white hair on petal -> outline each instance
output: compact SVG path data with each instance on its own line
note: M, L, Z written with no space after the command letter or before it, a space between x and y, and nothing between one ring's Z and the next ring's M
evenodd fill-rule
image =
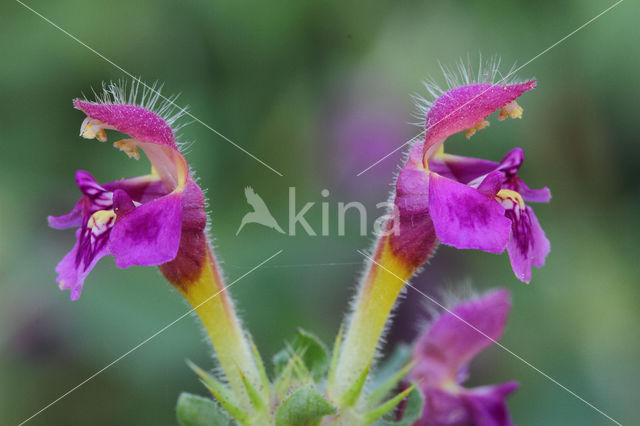
M439 66L446 82L444 90L433 78L428 78L423 81L423 85L428 93L426 96L418 93L415 93L410 95L415 105L415 111L410 115L418 121L410 123L419 127L424 128L425 124L425 118L436 99L444 95L450 90L458 88L465 85L482 84L502 84L507 85L519 83L515 76L516 64L514 63L507 73L503 74L500 72L501 58L497 55L484 59L479 53L478 67L473 66L469 54L466 60L461 58L453 67L444 65L438 61Z
M177 140L178 137L177 133L192 121L185 121L180 119L188 112L189 106L182 107L176 104L176 102L180 95L179 93L168 97L162 95L161 92L164 86L157 81L150 85L145 83L139 78L135 78L130 83L126 80L122 79L117 81L112 81L107 83L103 82L101 88L98 92L92 88L94 100L90 100L84 97L84 101L108 105L134 105L148 110L156 114L164 120L171 129Z

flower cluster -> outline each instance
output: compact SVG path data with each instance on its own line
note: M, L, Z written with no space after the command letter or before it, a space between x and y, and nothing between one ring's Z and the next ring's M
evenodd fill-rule
M74 106L86 115L79 134L85 138L106 142L108 129L128 135L113 144L128 156L139 160L142 151L152 164L150 174L101 184L87 171L77 171L75 177L82 196L68 215L48 218L54 228L76 228L76 243L56 268L60 289L71 290L71 299L78 300L87 276L102 257L114 255L116 266L156 265L192 306L207 331L221 367L220 378L192 366L216 401L186 394L180 396L177 411L181 424L208 424L229 423L229 416L242 425L272 424L283 425L311 424L366 425L382 419L397 424L452 426L476 424L499 426L512 425L504 399L519 386L514 382L474 388L463 387L471 359L502 336L511 303L507 290L498 290L459 304L436 318L415 343L409 358L388 375L380 368L375 379L369 377L389 316L407 282L432 255L439 242L461 249L476 249L492 253L507 252L516 278L529 283L533 267L542 267L551 248L529 202L549 202L549 189L530 189L518 175L525 156L520 148L511 149L499 162L444 153L444 140L461 131L468 137L489 125L487 118L498 110L498 120L522 117L522 109L515 100L536 86L535 80L517 83L466 80L423 104L424 139L412 146L397 178L393 201L397 214L388 216L387 231L379 236L352 306L344 336L340 330L331 353L314 335L300 330L294 341L274 357L274 377L270 382L258 351L239 321L205 231L207 222L203 192L191 176L190 169L176 142L176 121L184 110L172 115L172 100L156 108L160 94L154 89L143 92L143 101L137 102L137 85L127 98L120 87L111 84L97 101L74 100ZM392 392L404 383L401 393Z

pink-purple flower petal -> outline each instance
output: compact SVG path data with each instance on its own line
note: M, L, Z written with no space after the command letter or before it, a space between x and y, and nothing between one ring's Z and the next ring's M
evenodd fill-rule
M477 178L493 171L498 167L499 163L489 160L462 156L444 153L433 156L429 161L429 170L447 178L455 180L461 183L467 184Z
M468 301L457 306L450 311L442 314L433 324L428 331L417 340L414 351L414 358L423 363L423 367L433 366L437 373L431 373L432 377L455 379L466 364L474 357L501 337L511 305L509 295L506 290L496 290L480 298Z
M48 216L48 224L52 227L58 229L66 229L72 227L77 227L81 226L82 222L82 213L84 208L85 200L81 199L73 208L68 214L60 216Z
M499 385L485 386L466 390L463 395L464 403L470 418L474 419L472 424L482 426L510 426L514 425L510 418L507 405L505 401L506 397L518 389L518 383L511 381Z
M413 426L452 426L475 425L507 426L512 425L504 399L517 388L518 384L514 382L468 389L462 386L462 382L466 380L468 363L481 351L499 339L503 333L510 306L510 299L507 290L496 290L476 299L461 303L449 311L442 313L416 341L413 352L414 366L409 375L410 380L417 383L425 397L425 403L421 417Z
M435 173L431 173L429 179L429 212L435 228L436 234L443 243L461 249L478 249L493 253L501 253L505 248L509 239L510 222L505 216L505 210L498 202L475 189L441 176Z
M486 84L474 84L455 88L446 92L434 101L426 117L425 127L426 133L425 139L424 154L435 145L454 134L473 127L498 109L513 101L525 92L535 88L535 79L524 83L506 85Z
M523 210L518 206L514 206L514 208L506 210L507 217L511 220L511 233L507 249L513 270L516 276L523 282L530 282L532 275L531 271L532 267L540 267L544 265L546 257L550 251L550 244L533 211L529 206L525 206Z
M397 214L388 225L390 233L389 235L391 247L395 254L409 264L418 267L424 262L437 244L437 240L432 221L429 214L429 206L428 189L429 175L422 165L422 144L418 143L413 146L406 165L399 173L396 184L396 196L394 202Z
M122 215L118 214L118 219L111 235L109 249L115 255L116 267L126 268L135 265L156 265L170 261L176 257L180 243L182 216L182 193L172 193L166 196L149 203L140 206Z
M70 252L60 261L56 267L56 272L58 276L56 280L61 290L71 290L71 300L77 300L80 296L85 279L100 259L109 254L106 244L101 244L98 249L89 256L82 252L83 242L81 238L82 230L78 229L76 233L77 242Z
M88 117L99 121L112 128L128 135L140 142L152 143L162 145L177 150L174 135L170 126L157 114L147 109L134 105L123 104L95 103L76 99L72 102L76 108L84 112Z
M139 203L147 203L168 194L169 192L160 178L156 175L146 175L137 177L123 179L103 184L102 186L109 191L115 191L119 189L125 191L132 200Z

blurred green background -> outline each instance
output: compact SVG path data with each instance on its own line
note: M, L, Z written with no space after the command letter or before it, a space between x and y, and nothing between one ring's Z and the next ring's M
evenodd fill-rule
M519 1L344 2L340 1L121 1L102 2L29 0L29 5L129 72L148 82L165 82L164 94L182 93L179 104L190 105L192 113L285 175L278 176L196 122L183 130L183 141L194 141L186 155L208 193L213 235L228 278L236 278L281 248L285 252L232 287L233 296L264 357L269 358L302 326L331 342L343 317L363 260L354 250L370 247L372 237L359 235L356 214L350 214L345 236L336 236L336 203L361 200L369 207L368 228L380 213L374 204L386 200L400 151L359 177L355 175L420 131L412 123L412 93L427 94L420 82L429 76L444 84L437 61L452 66L459 58L501 55L505 74L513 62L521 65L613 3L601 0ZM553 202L534 208L553 246L545 267L535 271L531 285L522 284L512 275L507 257L443 247L413 284L436 297L444 287L454 291L470 281L477 292L501 285L510 289L515 303L503 341L507 347L620 422L636 422L639 348L639 215L640 211L638 113L640 63L637 2L627 1L519 71L519 78L537 77L539 88L521 98L525 119L496 122L467 142L462 134L451 138L446 147L450 152L499 160L513 146L523 147L527 158L520 175L533 187L550 186ZM115 269L112 258L102 260L88 279L79 302L56 288L54 266L73 245L73 233L48 229L45 215L67 213L79 195L72 176L76 169L89 170L100 182L144 173L147 161L134 162L112 148L77 137L84 115L72 108L71 99L126 75L16 2L4 1L0 7L0 196L0 425L19 423L186 311L187 306L154 268ZM184 359L212 368L211 353L195 320L187 317L30 421L34 425L176 424L173 406L182 390L206 394ZM611 424L607 419L506 352L492 347L471 365L472 385L518 380L522 387L509 401L514 420L520 424ZM253 224L234 236L241 219L249 209L242 190L250 184L286 228L288 187L296 187L297 203L316 202L307 217L314 228L320 230L320 201L331 203L330 236L286 236ZM411 341L426 314L424 298L410 291L398 310L388 341Z

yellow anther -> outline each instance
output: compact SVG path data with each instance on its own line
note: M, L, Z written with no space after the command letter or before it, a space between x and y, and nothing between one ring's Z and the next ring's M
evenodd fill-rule
M496 195L496 199L501 202L507 201L511 201L513 203L518 205L522 209L524 209L525 205L524 201L519 193L515 191L507 189L501 189Z
M81 126L80 134L83 138L88 139L96 139L101 142L107 142L107 137L106 133L104 129L106 127L104 123L100 122L99 120L91 119L88 116L83 122Z
M132 139L124 139L114 143L114 147L125 153L129 158L133 158L139 161L140 156L137 145Z
M472 127L466 130L465 135L467 139L471 138L476 132L476 131L481 130L489 126L490 125L489 121L484 120L478 123Z
M515 100L510 102L501 109L498 116L498 120L501 121L508 117L520 119L522 118L523 108L519 106Z

